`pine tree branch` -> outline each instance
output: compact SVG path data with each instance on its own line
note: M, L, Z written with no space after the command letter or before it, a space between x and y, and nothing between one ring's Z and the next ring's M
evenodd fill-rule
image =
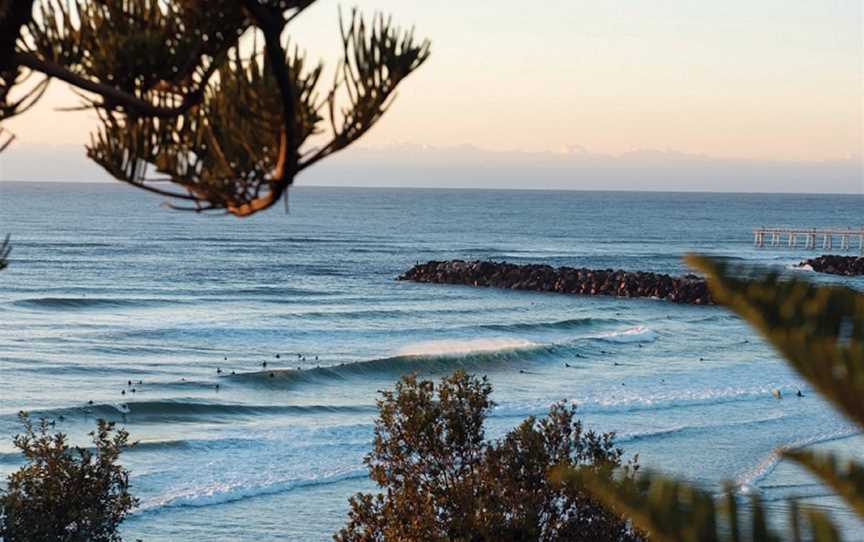
M117 105L121 106L129 112L148 117L167 118L174 117L182 114L200 103L203 93L199 89L184 95L181 105L171 108L156 106L146 101L112 86L89 80L53 62L41 59L30 53L16 53L11 56L13 64L23 66L61 80L83 90L97 94L106 100L104 107L112 109Z
M13 59L15 51L15 46L20 34L21 28L31 21L33 0L0 0L0 72L6 71L15 66Z
M0 135L7 133L8 135L6 141L0 141L0 153L2 153L16 138L15 134L10 132L1 127L0 128Z
M229 206L228 211L238 217L248 216L275 204L293 181L297 171L297 164L299 160L296 126L296 91L286 61L286 53L281 44L281 35L285 22L281 17L270 12L256 0L244 0L244 6L264 35L267 64L276 81L282 96L282 109L283 121L280 133L280 148L276 167L272 175L267 193L239 206Z

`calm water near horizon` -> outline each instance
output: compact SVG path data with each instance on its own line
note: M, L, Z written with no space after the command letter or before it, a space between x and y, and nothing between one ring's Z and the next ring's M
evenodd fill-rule
M687 274L680 256L693 250L786 269L814 253L801 248L753 249L751 228L762 225L859 227L864 221L864 196L303 188L292 190L289 215L277 209L246 220L181 213L159 208L160 199L120 185L0 183L0 232L13 234L12 266L0 274L0 478L21 465L11 442L19 409L52 418L79 442L100 416L119 421L140 444L124 456L142 507L124 524L124 538L150 541L327 540L345 521L349 495L372 489L361 461L370 448L377 390L389 387L406 371L435 379L460 367L489 376L497 403L488 423L489 436L497 437L528 415L542 415L555 400L574 401L590 427L615 431L627 454L638 453L643 466L666 470L714 488L731 479L743 493L758 492L780 513L789 494L826 509L844 522L852 540L864 540L864 529L827 489L774 454L777 447L809 445L839 449L864 459L860 431L824 402L744 323L719 307L683 306L652 300L598 298L397 282L393 278L419 260L462 258ZM808 275L816 280L839 281L864 290L864 280ZM782 401L771 396L774 387L783 391Z

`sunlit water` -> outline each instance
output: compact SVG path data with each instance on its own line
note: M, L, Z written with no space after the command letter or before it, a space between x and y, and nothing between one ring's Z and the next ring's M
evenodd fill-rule
M278 209L247 220L178 213L159 208L159 200L119 185L0 184L0 231L13 233L13 265L0 275L0 476L21 464L11 444L19 409L51 418L79 442L98 416L119 421L141 444L124 456L142 506L124 526L125 537L149 540L325 540L345 522L348 495L372 488L361 462L370 445L377 393L408 371L436 378L460 367L488 376L496 389L488 434L498 436L528 415L542 415L555 400L575 401L589 426L618 432L618 442L645 465L679 474L712 488L732 479L743 492L759 491L779 511L784 496L795 494L843 519L853 536L860 527L829 491L792 466L776 460L775 448L800 445L830 446L861 456L858 430L834 411L741 321L718 307L681 306L661 301L601 298L395 282L394 277L418 261L459 257L675 273L688 273L679 257L692 250L787 268L810 254L802 249L752 249L751 227L762 225L855 226L862 220L863 197L554 192L298 189L291 192L290 215ZM861 288L863 280L814 277L818 280L840 280ZM774 387L784 392L782 401L771 396Z

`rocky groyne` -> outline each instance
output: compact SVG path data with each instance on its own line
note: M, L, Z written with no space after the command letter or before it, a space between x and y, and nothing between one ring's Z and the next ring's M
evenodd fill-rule
M396 279L425 283L438 283L587 295L598 295L637 298L656 298L678 303L706 305L713 303L705 280L694 275L679 277L647 272L632 272L608 269L602 270L566 267L555 268L547 265L518 265L504 262L451 260L447 261L432 261L414 266Z
M800 263L799 267L809 266L816 272L848 276L860 276L864 275L864 257L832 255L823 255L816 258L806 260Z

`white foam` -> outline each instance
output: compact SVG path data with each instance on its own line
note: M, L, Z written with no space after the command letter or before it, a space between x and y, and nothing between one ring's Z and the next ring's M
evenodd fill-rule
M109 406L111 406L115 409L120 413L123 414L127 414L131 412L131 411L130 407L126 404L113 404Z
M345 480L368 477L368 470L364 468L339 470L324 475L301 478L270 479L260 484L240 481L214 481L209 483L180 488L143 501L137 512L142 513L154 512L166 508L189 507L203 507L233 502L258 496L279 494L303 487L336 483Z
M848 437L860 433L860 429L856 427L849 427L834 431L822 433L778 447L771 452L753 468L738 476L736 483L739 493L748 494L758 490L757 486L759 482L767 477L775 470L781 459L784 452Z
M413 343L402 348L397 352L397 356L431 356L457 354L467 354L477 352L489 352L527 348L538 346L534 342L522 339L508 338L490 338L486 339L446 340Z
M620 413L715 405L732 402L774 399L771 394L771 390L776 388L788 395L794 394L799 388L794 384L778 385L769 384L764 386L690 389L680 389L663 393L642 394L629 390L607 390L590 396L566 399L570 403L575 404L581 413ZM492 411L495 416L509 417L545 414L554 402L544 401L500 404Z
M605 341L619 343L635 343L654 342L657 338L656 332L644 326L636 326L624 330L605 333L596 337L597 338Z
M691 426L682 425L665 428L651 430L630 432L617 434L615 438L615 443L618 444L626 442L636 441L646 439L678 433L687 430Z
M738 426L757 425L776 421L785 418L784 414L771 415L771 416L739 420L726 420L715 423L709 423L690 425L677 425L669 427L649 430L620 433L616 435L616 442L619 443L665 436L690 430L701 430L715 428L725 428Z

